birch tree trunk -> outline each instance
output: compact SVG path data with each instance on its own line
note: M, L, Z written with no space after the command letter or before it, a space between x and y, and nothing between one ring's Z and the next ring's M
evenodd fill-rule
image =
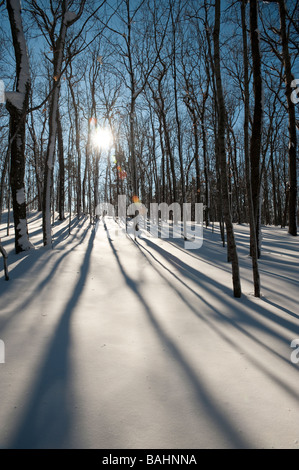
M81 157L80 134L80 121L78 109L79 104L76 99L73 85L71 77L68 81L69 88L71 95L74 111L75 119L76 145L77 161L77 186L76 184L77 201L76 208L77 212L77 216L79 219L81 215L82 203L82 196L81 173ZM71 70L71 76L72 74L72 68Z
M16 253L28 250L34 247L29 240L26 209L24 177L25 175L25 149L26 127L26 118L29 104L30 76L29 60L22 22L20 0L7 0L7 8L11 30L16 62L16 92L6 93L6 106L10 115L10 153L11 157L10 180L12 194L12 198L15 233L15 249Z
M62 68L65 44L67 28L66 14L67 10L67 1L62 1L62 18L59 36L56 42L54 54L54 59L53 63L54 67L53 86L53 91L51 97L49 116L49 137L46 156L44 179L43 208L43 242L45 246L51 245L52 241L51 230L51 202L52 178L54 162L55 148L57 129L57 116L59 103L60 87L60 80ZM55 84L59 81L58 85Z

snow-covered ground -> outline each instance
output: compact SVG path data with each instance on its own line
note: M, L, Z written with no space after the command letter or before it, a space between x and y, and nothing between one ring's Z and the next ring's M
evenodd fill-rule
M212 448L299 448L299 364L291 363L291 341L299 336L298 288L299 240L288 235L286 230L273 227L263 227L263 253L260 265L263 298L257 300L253 295L251 261L248 255L248 226L235 225L240 260L243 294L241 299L233 299L230 267L226 262L226 250L221 245L218 227L205 229L203 247L196 250L185 250L183 239L163 240L150 237L138 239L136 243L129 237L106 236L116 223L106 216L106 228L101 221L96 232L87 219L73 220L71 234L66 223L56 223L54 228L55 240L52 250L43 248L41 238L41 215L31 213L29 229L36 250L18 256L13 253L13 236L6 237L6 226L2 223L0 235L9 256L10 282L4 280L2 258L0 262L0 339L5 343L5 363L0 364L0 448L191 449Z

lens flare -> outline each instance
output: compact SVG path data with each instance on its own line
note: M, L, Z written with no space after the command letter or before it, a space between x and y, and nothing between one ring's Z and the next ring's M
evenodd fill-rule
M93 145L98 148L104 150L108 150L113 144L113 136L111 130L108 128L97 128L93 134Z
M96 118L92 117L89 119L90 126L93 128L96 126L97 122Z

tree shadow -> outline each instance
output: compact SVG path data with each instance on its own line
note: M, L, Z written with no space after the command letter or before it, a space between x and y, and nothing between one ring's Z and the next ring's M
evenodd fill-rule
M42 277L42 270L45 264L44 258L43 257L48 254L52 255L53 251L54 250L42 249L36 250L29 254L24 253L22 261L10 271L10 282L2 286L2 288L0 283L0 294L2 290L6 296L14 295L15 289L15 280L23 277L30 276L30 273L36 270L39 278ZM89 231L90 227L86 227L77 244L73 245L69 249L65 249L55 262L50 270L46 272L46 276L39 281L34 289L20 297L20 303L16 306L14 303L15 314L11 314L1 321L1 332L7 324L12 320L14 315L23 310L30 304L37 294L40 294L42 290L46 288L48 284L61 264L73 250L83 243ZM34 266L40 261L41 270L37 270L37 266Z
M53 236L53 248L55 248L65 240L68 239L73 240L80 231L87 220L89 218L86 216L81 216L80 218L76 217L72 219L70 224L65 225L60 229L55 232ZM76 229L76 231L72 233L72 229ZM56 225L60 223L64 223L62 222L57 222Z
M212 291L211 287L226 294L222 299L230 308L232 306L232 302L237 300L231 297L232 295L231 290L226 286L207 276L201 271L199 271L187 264L179 258L155 243L148 239L144 239L144 242L153 250L161 256L179 272L184 277L191 280L197 284L205 287L205 289L211 292L214 296L216 291ZM246 302L252 305L253 310L259 309L259 313L268 319L293 332L295 325L286 319L281 317L270 311L265 309L261 306L257 307L249 298ZM241 323L248 322L253 323L252 322L261 328L262 326L259 322L246 315L242 315L242 317L235 320ZM173 275L175 274L170 270L166 266L160 263L167 270ZM182 283L182 278L177 275L177 279ZM201 297L206 303L208 301L201 296ZM232 318L225 317L230 321ZM186 283L187 288L190 288ZM297 326L298 330L299 326Z
M163 329L159 323L154 313L140 291L139 284L133 279L129 275L126 271L121 261L113 242L109 236L107 227L104 221L104 226L107 233L108 241L120 271L127 285L135 295L142 306L153 329L171 358L175 360L177 365L193 392L195 399L199 406L204 409L208 417L213 423L220 434L226 438L232 448L251 448L252 446L250 442L238 433L234 426L225 415L212 397L211 393L203 383L199 381L198 377L186 358L175 343Z
M278 304L271 300L266 297L262 297L262 300L267 303L275 307L276 308L281 310L291 316L297 319L297 320L299 319L299 315L298 315L292 311Z
M23 418L9 444L7 448L19 449L63 448L72 425L71 414L72 402L70 373L72 367L69 356L71 346L70 325L73 312L84 289L84 285L89 271L90 260L95 236L94 230L90 236L87 248L81 268L80 275L73 292L66 305L44 358L31 393Z
M238 317L231 317L226 315L215 308L207 299L215 293L211 292L207 297L201 295L187 284L184 280L156 258L154 254L140 243L136 241L136 245L152 267L178 296L195 315L203 321L215 332L231 346L237 351L243 348L241 344L227 335L221 326L223 323L227 323L240 333L264 349L272 354L286 365L290 366L289 359L281 355L272 347L245 328L246 325L265 333L270 333L272 337L284 344L289 348L289 340L287 340L273 329L267 327L255 318L252 318L248 313L242 312L242 316ZM272 372L261 362L257 361L255 357L247 351L246 356L249 361L265 375L292 397L298 399L298 392L289 386L277 375ZM210 311L215 313L213 316L201 314L200 309L195 308L185 295L175 286L163 272L164 270L196 296L201 301L206 304ZM272 314L262 306L252 302L250 298L243 298L242 302L246 305L253 311L270 318L275 323L277 316ZM237 306L233 302L241 303L239 299L231 299L232 303L224 298L222 299L232 310ZM160 266L164 269L159 270L156 266ZM156 246L158 252L162 247ZM148 254L154 261L154 263L149 259ZM294 324L290 323L290 327L294 328ZM207 284L204 288L208 291ZM201 285L199 278L197 283ZM290 330L294 334L296 334L294 330Z

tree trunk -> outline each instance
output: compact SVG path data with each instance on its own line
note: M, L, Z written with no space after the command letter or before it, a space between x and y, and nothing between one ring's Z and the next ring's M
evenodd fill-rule
M76 99L72 82L70 77L68 81L70 91L72 99L75 117L75 128L76 136L75 143L76 141L77 164L77 180L76 189L77 201L76 205L77 215L80 219L82 204L82 197L81 174L81 157L80 134L80 127L78 107L78 103Z
M60 113L58 108L57 115L57 130L58 152L59 169L58 188L58 204L59 220L62 221L65 219L65 214L64 210L65 204L65 166L64 155L63 136Z
M6 94L7 101L6 106L10 115L10 148L11 156L10 175L15 233L15 249L16 253L28 250L34 247L29 241L26 208L24 179L25 173L25 149L26 127L26 119L29 102L30 80L30 72L28 55L22 22L20 1L7 0L7 8L12 36L16 62L16 92Z
M221 172L221 184L223 204L223 209L226 226L227 234L228 251L232 264L233 291L235 297L240 298L241 296L241 288L239 270L239 263L232 222L229 204L229 198L227 180L227 170L225 146L225 125L226 115L224 99L222 85L220 63L220 49L219 45L220 27L220 0L216 0L215 5L215 16L214 39L214 55L215 73L217 90L218 112L218 144Z
M54 163L56 137L57 133L57 117L59 102L60 88L60 84L64 52L67 29L66 12L67 14L67 1L63 0L62 5L62 15L59 36L55 44L54 57L53 61L54 65L53 86L53 91L51 97L49 116L49 136L46 157L44 177L43 200L43 240L44 246L52 245L51 224L51 206L52 178Z
M183 157L182 147L182 143L181 122L179 114L178 94L177 77L177 70L176 59L177 49L176 30L176 26L173 15L173 10L171 7L172 27L173 42L172 59L173 82L174 90L174 97L175 117L177 129L177 135L178 151L180 168L181 178L182 202L185 204L186 200L185 175ZM186 234L184 225L184 235ZM174 202L180 202L175 200Z
M2 214L3 200L4 192L4 188L6 176L8 171L8 167L10 154L10 150L8 147L8 152L7 150L6 154L3 167L1 176L0 189L0 223L1 225Z
M282 49L285 74L286 93L289 123L288 129L289 131L289 146L288 150L289 168L289 192L288 205L289 227L289 233L295 237L297 234L296 208L297 206L297 179L296 156L297 143L296 128L295 106L291 99L292 91L291 82L292 84L293 78L291 68L291 63L288 45L288 42L286 26L286 9L285 0L279 0L279 6L281 26L280 31L282 43Z
M9 279L8 269L7 262L7 258L8 258L6 250L3 247L0 239L0 253L1 253L3 257L4 267L5 280L8 281Z
M261 254L260 211L260 202L261 176L260 165L261 143L262 128L263 106L263 97L261 67L260 40L259 36L258 23L257 0L250 0L250 28L251 44L253 68L254 104L254 110L250 148L251 173L252 189L252 196L254 209L256 232L256 236L258 255L259 259Z
M247 42L247 38L246 17L245 13L246 9L246 0L242 0L241 9L242 24L243 44L243 55L244 77L244 94L245 98L244 121L244 144L245 162L246 180L247 198L250 226L250 250L252 254L252 264L254 287L254 292L256 297L260 297L260 279L258 263L258 252L256 235L256 229L254 213L254 208L252 190L251 172L250 169L251 164L249 150L249 114L250 110L249 105L249 76L248 65Z

